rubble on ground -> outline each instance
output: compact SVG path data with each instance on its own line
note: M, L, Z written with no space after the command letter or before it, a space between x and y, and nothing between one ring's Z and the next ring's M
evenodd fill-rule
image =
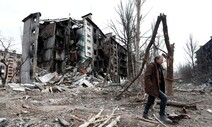
M97 88L97 86L101 86L103 83L110 84L112 83L112 81L108 81L104 83L105 79L105 78L98 74L97 73L93 74L91 69L90 66L87 66L87 68L82 67L84 66L76 67L68 66L70 67L66 68L66 73L62 74L59 74L56 72L51 73L46 71L47 70L39 69L40 71L36 73L35 81L31 84L25 84L13 83L9 83L7 84L12 90L17 91L23 92L27 90L29 91L32 89L38 89L42 92L46 93L51 92L49 93L57 92L61 92L69 90L73 88L80 87L88 88L86 87L93 88Z
M159 104L155 106L154 110L150 110L150 115L155 114L152 121L146 121L142 116L145 100L135 101L144 97L143 94L139 92L135 92L130 95L127 92L121 100L115 100L115 96L123 90L123 88L115 85L113 86L108 83L108 87L101 87L101 80L94 76L81 73L78 69L74 69L78 75L73 75L77 78L68 77L64 77L64 75L72 75L73 71L67 72L63 75L59 74L55 75L49 82L43 83L41 81L37 81L32 85L26 84L28 85L10 85L11 88L0 89L0 126L15 127L40 126L45 127L63 127L67 126L72 127L76 127L88 125L88 127L97 126L105 126L114 125L120 127L126 126L127 127L143 127L148 126L152 127L159 126L163 126L155 119L159 117ZM206 127L211 125L211 95L210 91L205 91L205 94L202 94L197 91L186 92L185 89L194 89L198 90L201 86L177 84L180 88L180 90L175 90L175 96L169 98L168 102L172 102L172 104L177 104L173 102L182 102L181 106L167 105L166 112L170 119L174 121L173 125L166 125L170 127L179 126L196 126ZM88 78L85 80L94 85L92 87L85 87L76 82L84 78ZM25 92L14 91L11 87L26 87ZM196 106L196 108L188 108L182 104L191 104ZM46 74L36 76L39 77L52 73L44 73ZM98 85L94 83L98 81Z

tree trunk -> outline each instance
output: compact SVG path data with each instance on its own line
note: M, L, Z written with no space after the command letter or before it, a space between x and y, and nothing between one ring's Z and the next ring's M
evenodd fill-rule
M137 18L136 31L137 29L136 34L136 42L135 49L136 53L135 51L136 55L135 62L136 67L135 72L136 70L135 74L138 74L139 72L140 65L139 62L139 50L140 36L140 25L141 19L140 15L141 5L141 0L136 0L137 15Z
M173 90L173 55L172 57L169 53L168 55L167 60L167 67L166 82L166 91L168 96L173 96L174 95Z
M168 96L172 96L174 95L173 90L173 70L174 54L174 44L170 44L169 39L167 24L166 19L166 15L162 15L163 31L165 39L165 41L168 53L167 58L167 67L166 82L166 86L167 90L166 88L167 94Z
M167 61L167 70L166 81L167 95L169 96L173 96L174 95L173 90L173 56L168 56Z
M131 50L132 52L131 47L131 43L128 43L127 45L128 59L128 79L132 79L133 73L133 68L132 65L133 67L132 62L132 57Z

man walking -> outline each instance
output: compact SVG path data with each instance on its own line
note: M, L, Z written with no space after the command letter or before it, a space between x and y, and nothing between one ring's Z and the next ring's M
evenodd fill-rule
M145 74L145 92L149 95L148 98L143 114L143 117L147 119L150 119L149 115L148 117L148 112L151 106L154 104L155 98L160 98L161 102L160 103L160 111L159 116L160 114L160 120L166 123L172 123L172 121L166 116L165 111L167 101L167 97L165 94L165 83L163 73L163 69L161 65L163 62L163 56L157 56L154 58L154 62L149 64L147 67Z

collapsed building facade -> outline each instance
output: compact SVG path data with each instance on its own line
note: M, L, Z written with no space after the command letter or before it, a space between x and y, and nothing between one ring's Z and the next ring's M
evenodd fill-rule
M75 20L71 18L40 20L41 14L39 13L33 13L23 19L24 25L23 35L22 50L22 59L24 62L21 69L21 83L31 83L33 78L35 78L36 74L38 68L44 69L50 72L64 73L67 67L72 66L76 66L80 67L83 62L88 61L88 65L91 69L93 74L97 73L108 74L111 80L115 82L119 82L120 77L127 77L127 53L126 49L117 42L112 34L104 34L101 30L92 20L92 14L90 13L84 16L82 16L82 20ZM84 69L88 67L81 67Z
M196 58L197 60L196 59L197 68L196 66L197 69L200 74L201 75L206 78L211 78L212 74L212 36L211 39L204 45L199 48L196 52Z

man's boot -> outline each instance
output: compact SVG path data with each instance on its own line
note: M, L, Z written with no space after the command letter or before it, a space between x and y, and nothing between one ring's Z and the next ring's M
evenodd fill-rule
M143 118L150 120L154 120L152 118L148 116L148 114L143 113Z
M172 124L173 123L171 119L170 119L165 115L161 115L160 118L161 121L168 124Z

